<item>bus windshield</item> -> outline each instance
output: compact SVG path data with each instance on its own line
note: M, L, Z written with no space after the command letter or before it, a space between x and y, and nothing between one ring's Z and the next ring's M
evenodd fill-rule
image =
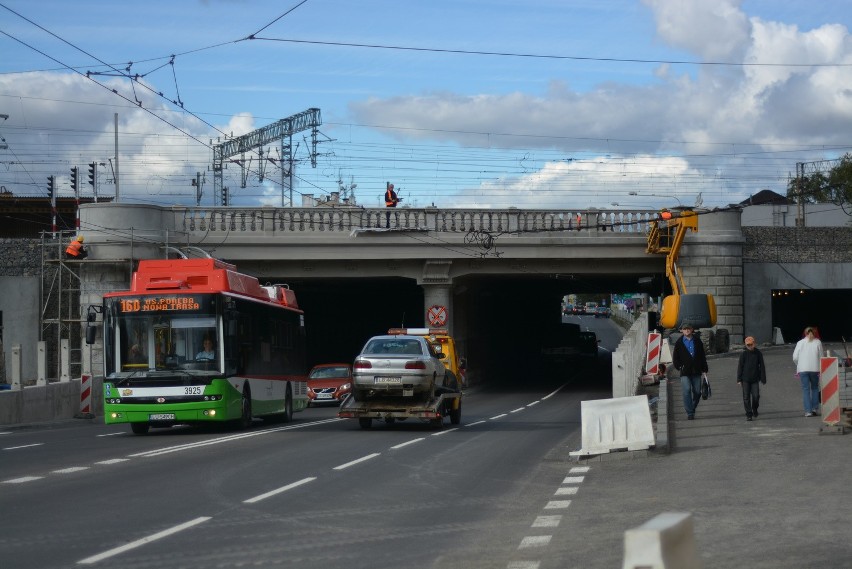
M116 315L114 354L118 360L114 370L122 372L133 372L141 370L158 370L189 369L207 371L218 371L221 360L215 316L199 314L157 314L132 313Z

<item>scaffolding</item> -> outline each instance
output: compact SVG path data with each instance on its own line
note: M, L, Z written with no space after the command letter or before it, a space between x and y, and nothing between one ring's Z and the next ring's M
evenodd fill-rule
M77 231L59 231L55 233L43 232L41 238L41 273L40 286L39 341L43 343L45 351L45 380L50 381L64 381L80 377L85 368L93 375L103 375L103 350L94 350L85 345L85 327L91 324L86 317L93 312L88 308L94 304L100 305L100 300L108 290L100 290L95 286L100 279L87 280L87 272L96 271L98 266L102 268L126 266L128 285L132 273L133 259L65 259L65 250L68 244L76 235ZM93 296L98 297L98 302L85 302Z

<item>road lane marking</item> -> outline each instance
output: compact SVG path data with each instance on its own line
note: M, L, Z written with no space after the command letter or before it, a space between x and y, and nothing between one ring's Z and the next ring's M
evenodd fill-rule
M108 558L152 542L161 539L203 523L213 518L210 517L200 517L190 521L154 534L124 545L84 559L77 562L77 564L93 564Z
M39 446L43 446L45 444L43 443L34 443L32 444L24 445L12 447L8 447L1 449L4 450L15 450Z
M118 432L117 432L102 434L97 435L97 437L106 437L111 436L122 435L126 433L124 431L120 431Z
M562 516L560 515L545 515L543 516L537 516L531 527L558 527L561 522Z
M115 459L110 459L102 461L96 462L95 463L95 464L102 465L109 465L129 461L129 459L125 458L117 458Z
M509 412L511 413L516 413L525 410L525 407L521 407L513 410Z
M522 539L518 549L522 549L536 547L543 547L549 545L552 537L551 535L544 535L540 536L527 536Z
M425 440L425 438L418 438L390 447L392 449L397 449L402 448L409 445Z
M344 464L337 466L332 469L337 470L342 470L349 467L362 462L369 460L378 456L380 456L380 453L373 453Z
M579 467L574 467L569 470L569 474L586 473L589 471L590 467L586 466L583 466Z
M504 414L497 415L493 417L492 417L488 420L494 420L502 418L507 416L507 414L506 413L502 413Z
M531 407L536 405L540 403L541 402L539 399L538 401L534 401L528 404L527 403L527 407Z
M7 480L2 483L9 484L15 484L28 482L45 478L41 476L27 476L18 478Z
M583 482L584 480L584 476L576 476L572 477L568 476L570 477L565 477L562 483L563 484L578 484Z
M69 467L62 469L51 471L51 474L65 474L77 472L89 469L91 467L82 467L79 466L75 467Z
M546 400L555 395L568 384L564 384L549 394L541 398L542 401Z
M487 422L485 420L481 420L479 421L478 421L464 425L466 427L474 426L480 424Z
M342 421L344 419L336 418L329 419L281 427L271 428L248 433L244 433L231 435L208 440L162 448L128 455L130 458L139 457L152 457L170 453L199 448L207 446L229 442L252 437L265 435L281 431L305 428L327 423Z
M260 495L243 501L244 503L251 504L255 503L270 497L316 480L316 477L309 477L298 481L279 488Z
M452 428L450 429L446 429L432 434L431 436L439 436L458 430L458 428Z
M554 495L573 495L577 494L578 487L570 486L568 487L562 487L557 489Z
M564 509L569 507L571 500L554 500L549 502L545 505L544 509Z
M507 569L539 569L540 565L540 561L514 561L507 564Z

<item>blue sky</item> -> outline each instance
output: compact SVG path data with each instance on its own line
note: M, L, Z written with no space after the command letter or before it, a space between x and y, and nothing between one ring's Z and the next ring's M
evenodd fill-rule
M322 198L354 182L357 204L378 207L387 180L397 184L406 205L451 207L622 208L691 205L700 199L706 208L736 203L766 187L783 194L797 163L835 159L852 150L852 39L849 34L852 0L799 2L714 0L524 0L389 1L150 0L142 4L102 1L0 0L0 114L10 115L0 126L6 149L0 149L0 184L16 195L46 195L46 176L56 175L63 195L70 195L69 168L102 162L99 195L113 195L114 113L119 113L120 200L134 203L195 204L195 172L205 175L201 205L214 205L210 141L228 135L241 135L312 107L322 109L317 168L306 159L310 132L297 134L295 204L301 204L301 193ZM245 189L241 188L239 166L231 163L224 177L234 205L286 205L290 193L280 185L280 163L268 163L264 182L258 180L255 155ZM275 145L265 155L277 157Z

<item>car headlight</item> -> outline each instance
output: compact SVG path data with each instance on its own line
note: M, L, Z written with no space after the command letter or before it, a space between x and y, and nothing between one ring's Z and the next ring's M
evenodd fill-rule
M338 391L343 391L349 389L351 389L351 383L345 383L338 388Z

